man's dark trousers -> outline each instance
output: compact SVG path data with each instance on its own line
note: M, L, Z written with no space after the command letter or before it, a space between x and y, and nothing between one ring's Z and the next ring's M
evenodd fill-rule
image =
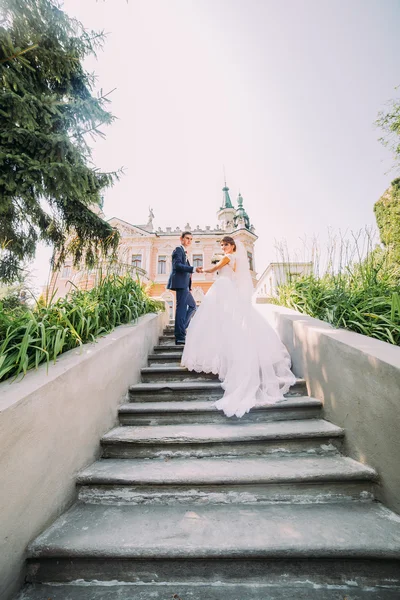
M180 342L185 341L186 334L186 330L189 324L191 318L196 309L196 304L190 290L188 289L176 289L176 305L175 328L175 339Z
M185 343L186 331L193 313L196 309L196 304L191 293L191 277L194 269L189 263L185 250L182 246L178 246L172 253L172 271L168 281L167 288L176 291L175 335L175 339L177 343Z

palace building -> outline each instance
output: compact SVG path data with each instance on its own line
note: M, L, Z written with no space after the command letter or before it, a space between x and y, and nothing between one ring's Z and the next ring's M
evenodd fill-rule
M195 267L210 266L213 255L220 253L220 241L224 235L230 235L244 244L248 255L249 263L255 286L256 280L254 245L257 238L255 230L243 205L243 198L239 192L236 208L232 203L226 183L223 190L222 202L217 214L218 223L214 227L207 225L204 229L198 226L193 227L188 223L183 227L155 229L153 223L155 216L150 208L147 224L131 224L117 217L109 218L108 223L119 230L121 237L118 252L120 263L133 267L146 286L151 296L166 300L172 316L175 308L175 293L165 289L172 266L171 254L179 242L181 231L192 231L193 241L188 253L190 262ZM65 296L73 285L83 289L90 289L95 284L97 273L93 271L75 269L70 261L66 260L60 271L53 276L52 289L56 289L56 297ZM192 289L195 300L199 304L215 279L216 274L194 273L192 277ZM96 211L105 218L100 208Z

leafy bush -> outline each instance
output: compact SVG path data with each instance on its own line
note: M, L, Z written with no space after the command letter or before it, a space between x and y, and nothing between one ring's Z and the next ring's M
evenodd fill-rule
M95 341L98 336L105 334L120 325L137 319L142 315L163 310L163 304L147 296L138 281L128 276L121 276L109 274L97 286L89 291L77 290L47 306L39 302L33 310L5 309L0 302L0 381L24 373L44 362L55 361L58 355L85 343Z
M288 281L278 288L277 303L330 323L335 327L342 327L396 345L400 345L400 266L393 261L392 253L379 247L371 248L371 239L367 240L367 247L365 252L360 251L358 244L359 238L355 238L355 243L350 253L348 247L339 249L340 261L332 260L326 271L319 277L318 272L295 279L288 277ZM360 256L359 261L343 259L349 257Z
M400 177L391 182L391 185L374 205L374 211L378 227L379 227L381 241L385 247L392 249L393 261L400 263Z

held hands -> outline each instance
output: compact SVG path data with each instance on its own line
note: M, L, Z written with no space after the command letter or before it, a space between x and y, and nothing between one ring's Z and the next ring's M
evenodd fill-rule
M196 267L196 273L203 273L204 271L203 272L203 267Z

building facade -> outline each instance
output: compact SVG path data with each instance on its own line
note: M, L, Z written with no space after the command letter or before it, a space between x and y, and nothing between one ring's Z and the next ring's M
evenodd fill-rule
M164 299L168 305L172 316L175 308L175 294L166 288L168 279L172 266L172 252L179 243L179 239L182 231L192 231L193 241L188 253L190 262L195 267L203 266L207 268L211 263L213 256L220 253L220 242L224 235L230 235L244 244L248 254L249 264L255 286L256 284L254 245L257 238L255 230L243 205L243 198L239 193L236 208L232 203L228 188L225 184L223 191L222 203L217 213L218 223L213 227L209 225L202 228L197 225L193 227L188 223L183 227L154 228L154 212L150 208L147 224L131 224L117 217L107 220L111 225L119 230L121 237L118 252L119 262L132 268L145 284L150 295L156 298ZM95 270L91 271L75 269L70 261L66 260L60 271L54 274L52 285L57 297L64 296L74 286L84 289L90 289L95 284L98 274ZM194 273L192 277L193 295L198 305L215 279L216 274Z
M303 276L311 275L313 271L313 262L273 262L268 265L257 282L255 292L255 300L259 303L268 302L272 299L277 297L278 287L296 278Z

